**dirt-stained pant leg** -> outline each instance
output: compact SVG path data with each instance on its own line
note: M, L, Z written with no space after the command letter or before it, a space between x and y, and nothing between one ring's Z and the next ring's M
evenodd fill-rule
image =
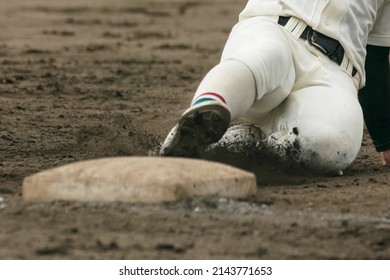
M278 155L287 159L295 161L308 168L324 172L337 173L351 164L359 151L362 137L363 126L362 113L356 98L348 95L339 88L316 85L317 86L306 87L295 91L269 116L262 129L267 136L262 142Z

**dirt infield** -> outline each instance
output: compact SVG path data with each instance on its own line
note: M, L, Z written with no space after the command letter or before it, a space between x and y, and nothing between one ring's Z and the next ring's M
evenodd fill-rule
M21 184L24 177L45 169L77 161L112 156L147 155L154 150L188 104L199 81L209 68L217 63L225 40L245 3L237 0L131 0L86 0L74 1L26 0L0 1L0 259L390 259L390 169L381 167L369 137L365 134L361 151L355 163L340 177L307 176L287 174L274 168L265 172L252 165L250 169L258 174L258 194L249 200L232 200L214 197L190 199L174 203L147 205L119 203L84 203L62 202L33 204L23 203L21 197Z

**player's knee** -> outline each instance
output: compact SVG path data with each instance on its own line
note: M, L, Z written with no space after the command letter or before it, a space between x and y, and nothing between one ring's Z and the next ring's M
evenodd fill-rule
M361 136L351 137L354 133L338 131L333 127L310 123L312 124L301 127L295 127L286 133L281 131L274 133L267 137L266 144L276 154L280 157L298 164L307 169L323 173L338 173L350 165L355 158L360 148Z
M299 152L298 161L303 165L311 169L320 171L326 173L336 173L343 170L351 164L356 157L360 148L361 138L359 131L356 129L350 129L350 131L337 130L337 126L326 126L316 124L315 130L304 131L297 138L297 143L299 143Z

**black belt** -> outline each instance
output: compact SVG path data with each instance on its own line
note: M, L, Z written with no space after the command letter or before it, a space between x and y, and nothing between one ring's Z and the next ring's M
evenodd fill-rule
M307 26L304 30L300 36L300 38L306 40L313 46L339 65L341 65L344 58L344 53L345 53L344 49L340 43L336 40L330 37L316 31L311 27ZM291 17L279 16L278 23L282 26L286 26ZM357 70L354 66L351 75L355 77Z

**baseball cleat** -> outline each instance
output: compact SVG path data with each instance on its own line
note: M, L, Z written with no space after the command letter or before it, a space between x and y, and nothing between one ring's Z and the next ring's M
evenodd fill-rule
M231 116L230 111L225 104L215 101L206 101L190 108L183 114L178 122L169 133L164 142L160 150L160 156L189 157L198 157L207 147L207 146L220 140L228 128L230 123Z

